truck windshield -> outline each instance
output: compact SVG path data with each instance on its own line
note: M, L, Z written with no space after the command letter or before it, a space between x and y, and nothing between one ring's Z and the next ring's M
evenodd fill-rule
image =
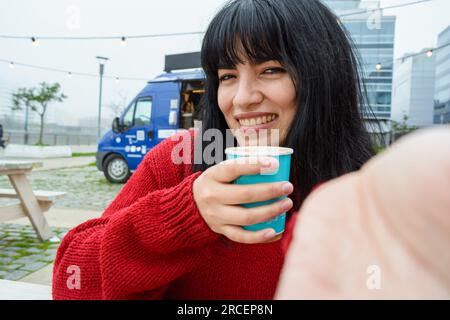
M134 126L144 126L150 124L152 105L152 100L149 96L145 98L139 99L136 104L136 107L134 121Z
M144 126L150 124L151 115L152 107L152 97L145 97L139 99L133 106L129 108L123 118L123 124L128 128L136 126Z

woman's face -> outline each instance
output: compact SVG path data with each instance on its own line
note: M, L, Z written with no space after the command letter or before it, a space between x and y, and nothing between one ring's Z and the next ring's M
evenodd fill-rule
M218 104L230 129L232 130L240 145L281 145L285 140L296 111L296 94L293 80L284 67L277 61L268 61L255 65L245 62L234 67L218 70L219 83L218 94Z

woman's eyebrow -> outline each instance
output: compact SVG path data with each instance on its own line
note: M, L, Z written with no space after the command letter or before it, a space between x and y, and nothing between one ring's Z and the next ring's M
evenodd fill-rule
M269 59L271 60L264 60L256 61L251 63L252 66L259 66L267 64L278 64L282 66L282 65L278 60L274 59ZM224 65L219 65L217 69L219 70L222 69L235 70L238 68L234 65L228 65L222 64Z

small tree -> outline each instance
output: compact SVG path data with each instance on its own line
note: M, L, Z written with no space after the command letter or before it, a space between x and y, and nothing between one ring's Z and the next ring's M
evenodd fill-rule
M418 126L409 126L408 123L408 115L404 113L402 122L392 121L392 127L394 134L394 136L395 140L396 140L402 136L410 133L420 128L416 127Z
M68 97L67 96L59 92L61 87L59 83L49 84L43 82L36 88L19 88L12 96L13 105L12 108L14 110L22 110L22 106L30 107L32 111L37 112L40 117L40 132L38 144L43 145L44 120L45 114L47 110L48 105L52 102L61 102Z
M112 101L107 105L112 112L115 117L120 116L121 113L123 112L127 105L128 99L127 101L127 97L123 92L119 92L118 95L118 99L114 101Z

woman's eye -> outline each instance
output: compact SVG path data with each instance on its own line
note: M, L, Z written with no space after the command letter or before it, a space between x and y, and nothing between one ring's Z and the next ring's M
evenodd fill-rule
M233 77L235 76L230 74L226 74L222 76L219 78L220 83L221 82L234 78Z
M286 70L282 68L276 67L274 68L269 68L263 71L265 72L262 73L267 74L273 74L282 73L286 72Z

